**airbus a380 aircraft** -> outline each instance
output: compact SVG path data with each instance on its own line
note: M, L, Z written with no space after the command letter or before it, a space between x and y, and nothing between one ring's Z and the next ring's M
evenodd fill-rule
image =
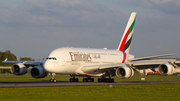
M83 82L94 82L94 79L91 77L100 77L102 78L98 78L98 82L114 82L114 79L110 78L113 76L116 76L123 79L132 77L134 74L134 70L139 71L137 70L146 69L153 69L157 67L158 67L159 73L162 75L170 75L174 73L176 73L178 63L180 65L180 61L175 60L171 60L151 59L153 58L172 55L174 54L159 55L157 56L152 56L139 58L135 58L133 55L129 54L132 37L136 18L136 12L132 12L126 27L122 38L118 48L117 50L100 49L78 48L70 48L68 47L58 48L49 53L49 54L44 62L26 61L3 61L3 63L14 63L11 68L12 73L16 75L22 75L27 73L27 69L30 65L31 66L33 67L30 72L32 77L37 78L42 78L46 77L48 73L67 74L68 74L73 78L70 78L70 82L78 82L78 78L74 77L80 76L84 76ZM52 82L56 82L56 81L53 76L50 80Z

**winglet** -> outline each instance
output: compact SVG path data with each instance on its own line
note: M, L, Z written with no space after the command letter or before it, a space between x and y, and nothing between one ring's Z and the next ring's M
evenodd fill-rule
M7 61L9 59L7 58L3 61Z
M24 65L27 61L25 61L21 63Z
M130 49L131 42L134 29L135 22L136 18L136 12L132 12L130 16L129 20L126 27L122 38L118 48L117 50L122 51L128 53L129 53Z

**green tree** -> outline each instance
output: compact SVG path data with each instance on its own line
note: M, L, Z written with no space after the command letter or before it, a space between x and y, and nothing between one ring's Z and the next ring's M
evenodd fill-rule
M15 55L13 54L8 50L5 52L1 52L0 50L0 66L2 66L6 65L1 62L4 61L7 57L9 61L17 61L17 59ZM9 65L9 66L13 64L8 64L5 66Z
M21 56L20 61L32 61L33 59L29 57L22 57Z

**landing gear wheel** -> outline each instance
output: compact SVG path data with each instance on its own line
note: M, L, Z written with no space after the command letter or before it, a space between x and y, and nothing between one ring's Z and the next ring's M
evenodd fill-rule
M94 78L91 78L91 82L94 82Z
M114 79L111 79L111 82L114 83Z
M75 82L79 82L78 77L77 79L76 77Z
M83 82L87 82L87 78L83 78Z
M94 82L94 78L83 78L83 82Z
M104 81L103 78L98 78L98 82L103 82Z
M55 84L56 80L55 77L55 73L52 73L51 76L50 82L54 82Z
M54 79L53 82L56 83L56 79Z
M50 82L54 82L55 84L56 80L57 79L50 79Z
M98 78L98 82L109 82L113 83L114 81L114 79L112 78Z
M70 78L70 82L73 82L73 80L74 79Z
M50 78L50 82L53 82L52 78L51 80Z
M110 78L106 80L108 81L106 82L110 82L113 83L114 81L115 80Z
M79 82L78 78L70 78L70 80L68 81L73 82Z

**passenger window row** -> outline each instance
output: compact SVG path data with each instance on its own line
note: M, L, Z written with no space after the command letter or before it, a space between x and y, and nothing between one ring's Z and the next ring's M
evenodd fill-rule
M49 60L53 59L51 60L58 60L54 57L48 57L45 59Z

